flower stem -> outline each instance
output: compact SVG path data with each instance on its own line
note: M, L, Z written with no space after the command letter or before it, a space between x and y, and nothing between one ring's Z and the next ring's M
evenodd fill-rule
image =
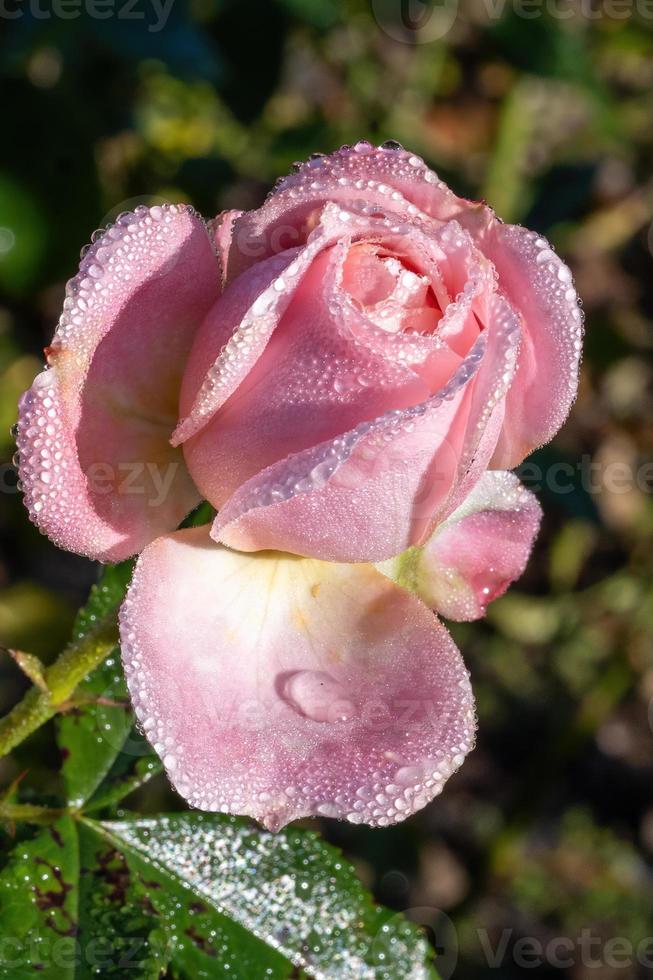
M35 686L27 692L23 698L0 722L0 758L10 752L26 738L61 710L85 676L102 662L118 642L117 612L113 610L81 638L73 641L67 646L54 663L44 671L45 690Z

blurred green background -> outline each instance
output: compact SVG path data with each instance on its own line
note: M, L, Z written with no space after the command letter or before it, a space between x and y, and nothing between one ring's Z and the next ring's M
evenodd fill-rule
M530 967L513 949L519 937L570 937L575 951L554 947L535 975L601 980L652 975L653 941L648 945L648 966L609 940L636 944L653 934L653 590L653 508L651 350L653 343L653 11L643 1L555 3L521 8L510 2L443 3L435 11L415 0L267 0L173 0L165 25L147 0L120 16L122 0L109 18L55 16L45 3L7 1L0 14L0 462L0 643L51 658L66 640L75 608L98 573L91 563L57 551L27 522L11 465L16 401L40 365L81 247L112 215L153 198L192 202L207 217L226 207L252 208L293 161L361 138L398 140L424 157L459 194L486 198L506 220L522 222L548 235L574 271L588 320L580 397L563 432L534 462L565 489L543 480L544 526L526 574L483 622L453 629L473 675L480 720L478 747L440 799L401 827L377 831L325 822L324 834L343 847L380 900L399 910L441 908L453 919L459 947L456 978L517 977ZM56 792L58 758L47 726L0 767L0 786L28 768L26 787L37 796ZM10 659L0 653L1 708L12 705L26 686ZM156 779L137 801L143 809L180 805ZM589 957L578 947L585 930L598 939ZM504 941L498 974L486 955ZM523 476L539 491L532 467ZM632 477L607 481L617 471Z

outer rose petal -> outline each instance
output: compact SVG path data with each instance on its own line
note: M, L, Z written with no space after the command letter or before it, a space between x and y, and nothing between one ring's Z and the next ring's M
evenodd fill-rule
M18 439L20 478L25 490L25 501L34 522L61 547L102 560L118 561L137 551L162 532L173 529L200 498L186 470L181 452L167 442L175 423L181 374L196 331L219 294L218 269L214 250L201 219L188 207L165 206L139 210L121 217L85 253L78 276L69 283L62 317L48 354L50 369L39 375L21 401Z
M558 257L544 238L519 226L505 225L494 219L478 239L479 248L493 261L499 277L499 288L523 319L523 335L516 376L507 395L504 425L493 461L494 467L509 469L515 467L534 449L550 440L564 423L577 391L579 365L582 347L583 321L570 270Z
M274 830L297 818L318 814L381 826L401 821L436 795L472 746L475 726L473 702L467 671L449 634L420 601L394 585L370 565L336 565L275 553L248 557L211 542L206 527L175 533L152 543L141 556L121 616L122 649L128 683L139 720L162 759L178 792L197 808L251 815Z
M470 473L476 479L489 460L495 444L497 411L513 372L519 338L519 325L506 302L495 296L492 305L492 325L480 337L450 382L435 396L411 408L390 412L371 422L366 422L337 438L274 464L242 485L218 514L212 532L215 539L244 552L272 548L333 561L378 561L395 556L412 545L421 544L435 524L458 505L461 487L468 488Z
M514 473L494 471L485 473L462 505L437 530L423 548L413 548L394 559L381 563L377 567L400 585L415 593L440 614L453 620L468 621L483 617L489 602L503 594L511 583L521 575L526 565L540 523L541 509L534 495L523 487Z

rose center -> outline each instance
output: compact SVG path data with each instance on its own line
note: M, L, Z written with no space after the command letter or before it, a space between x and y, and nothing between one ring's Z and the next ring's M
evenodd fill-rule
M343 268L343 288L374 324L390 333L407 332L426 334L433 333L442 315L441 310L434 295L428 277L419 274L399 257L387 253L379 246L366 243L353 245L349 252Z

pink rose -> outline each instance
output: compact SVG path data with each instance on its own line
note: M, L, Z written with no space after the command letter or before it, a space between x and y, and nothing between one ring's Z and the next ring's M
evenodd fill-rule
M418 158L394 144L378 148L362 142L326 157L317 156L280 182L260 210L224 213L207 226L188 206L144 208L123 216L90 246L69 289L45 370L22 400L19 431L20 473L31 518L61 547L110 562L143 550L122 614L122 655L137 715L181 794L198 807L251 814L272 827L314 812L382 826L404 818L434 796L471 747L474 730L473 699L460 655L429 607L453 618L477 618L523 569L539 522L539 505L508 470L558 430L576 393L582 319L568 269L539 235L499 221L488 207L456 197ZM179 523L203 497L219 511L212 527L176 532Z

